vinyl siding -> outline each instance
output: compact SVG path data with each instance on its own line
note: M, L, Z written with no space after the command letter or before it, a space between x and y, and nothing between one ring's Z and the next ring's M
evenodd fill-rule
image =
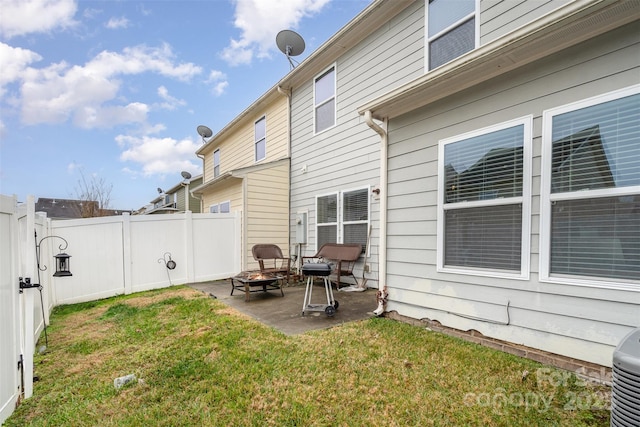
M254 123L261 118L266 116L266 158L258 163L274 161L288 156L288 99L284 96L278 96L275 101L249 115L219 140L214 142L201 153L204 157L204 179L206 183L213 179L213 153L216 149L220 149L220 174L256 164L254 148Z
M484 45L514 30L523 25L535 20L552 11L572 1L573 0L502 0L498 1L492 0L482 0L480 8L481 12L480 44Z
M260 267L253 259L251 252L253 245L260 243L272 243L278 245L285 256L289 256L288 214L289 210L289 162L283 162L274 167L261 169L250 173L246 177L247 201L246 223L247 229L247 242L246 246L247 268L254 269Z
M292 134L290 236L295 237L295 212L308 211L308 233L307 244L301 247L301 255L313 255L316 250L315 226L316 222L315 196L379 184L380 152L380 138L363 120L357 113L357 107L365 101L422 75L424 71L424 2L418 1L394 17L360 43L349 49L334 63L327 63L326 68L336 65L336 126L318 134L314 134L313 99L313 79L292 91ZM378 262L379 199L370 197L370 221L372 228L370 256L366 261L372 268L368 278L377 278ZM356 269L358 276L365 261L361 259Z
M413 318L438 320L445 325L463 330L475 329L488 336L611 367L612 350L631 328L640 325L640 292L600 287L587 287L538 281L542 114L544 110L640 83L640 36L634 23L515 71L393 120L389 124L388 276L389 302L387 309ZM533 115L533 143L530 260L530 277L526 280L511 280L503 278L436 272L438 140L482 128L527 115ZM510 326L506 326L468 319L457 315L481 317L495 322L507 321L507 302L509 307Z

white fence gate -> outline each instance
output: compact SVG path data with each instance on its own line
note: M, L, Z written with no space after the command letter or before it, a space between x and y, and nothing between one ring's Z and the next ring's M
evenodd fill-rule
M128 215L72 220L51 220L34 212L35 200L30 196L26 204L18 206L15 197L0 196L0 424L11 414L21 393L27 398L31 396L33 387L33 357L36 342L53 307L58 305L96 300L117 295L167 287L173 285L228 278L241 270L241 214L194 214L190 212L179 214L132 216ZM55 277L55 257L62 249L71 256L69 265L72 277ZM28 288L19 293L19 276L42 286L42 305L38 288ZM165 266L169 258L177 265L172 271ZM37 268L36 245L39 249L41 269Z
M16 246L18 239L18 225L15 198L0 196L0 424L12 413L20 393L20 381L18 367L20 356L19 332L20 326L18 313L19 303L17 277L17 266L18 262L17 253L12 249Z

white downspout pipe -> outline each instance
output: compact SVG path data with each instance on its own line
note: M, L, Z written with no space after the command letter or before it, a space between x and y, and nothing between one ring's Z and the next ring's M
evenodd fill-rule
M371 111L368 110L364 112L365 123L381 136L380 161L380 208L379 245L378 249L379 253L379 276L377 298L378 306L373 312L376 316L380 316L384 313L388 295L386 283L387 233L387 181L388 147L387 120L385 120L381 125L373 121Z

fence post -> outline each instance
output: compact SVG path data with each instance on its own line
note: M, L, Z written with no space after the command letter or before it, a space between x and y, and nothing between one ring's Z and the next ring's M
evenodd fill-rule
M30 398L33 393L33 368L35 348L34 307L34 295L35 289L25 289L22 294L23 302L23 328L22 332L23 342L23 359L24 395L25 398ZM26 227L24 239L25 251L25 261L23 267L22 277L37 280L34 274L35 254L35 246L33 242L35 226L35 201L34 196L27 196L27 214Z
M193 215L191 211L186 211L184 215L185 215L185 252L185 261L187 279L187 283L193 283L195 280L194 250L193 221Z
M124 212L121 217L122 221L122 229L123 237L122 235L123 249L123 291L125 295L133 293L132 275L131 256L131 221L129 212Z

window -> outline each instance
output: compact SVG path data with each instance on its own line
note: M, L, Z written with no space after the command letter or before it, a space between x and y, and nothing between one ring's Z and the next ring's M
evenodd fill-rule
M213 156L213 164L214 178L219 176L220 174L220 149L218 149L214 151Z
M257 121L254 126L255 161L257 162L264 159L266 155L266 119L267 118L263 117Z
M440 66L474 49L476 45L476 0L428 0L427 17L427 54L426 58L428 62L426 69L431 70Z
M316 204L317 219L316 223L317 249L325 243L358 243L362 245L362 252L365 253L369 227L369 188L363 188L316 197Z
M439 150L438 254L438 268L445 271L467 272L524 278L528 275L530 168L531 117L526 117L467 134L440 141Z
M640 85L565 106L545 111L543 117L543 136L541 210L541 279L574 282L578 276L584 284L623 283L640 281L640 166Z
M336 125L336 94L335 65L314 80L314 110L315 130L316 134Z
M215 204L214 204L210 206L209 211L211 213L229 213L230 211L230 201L227 201Z

